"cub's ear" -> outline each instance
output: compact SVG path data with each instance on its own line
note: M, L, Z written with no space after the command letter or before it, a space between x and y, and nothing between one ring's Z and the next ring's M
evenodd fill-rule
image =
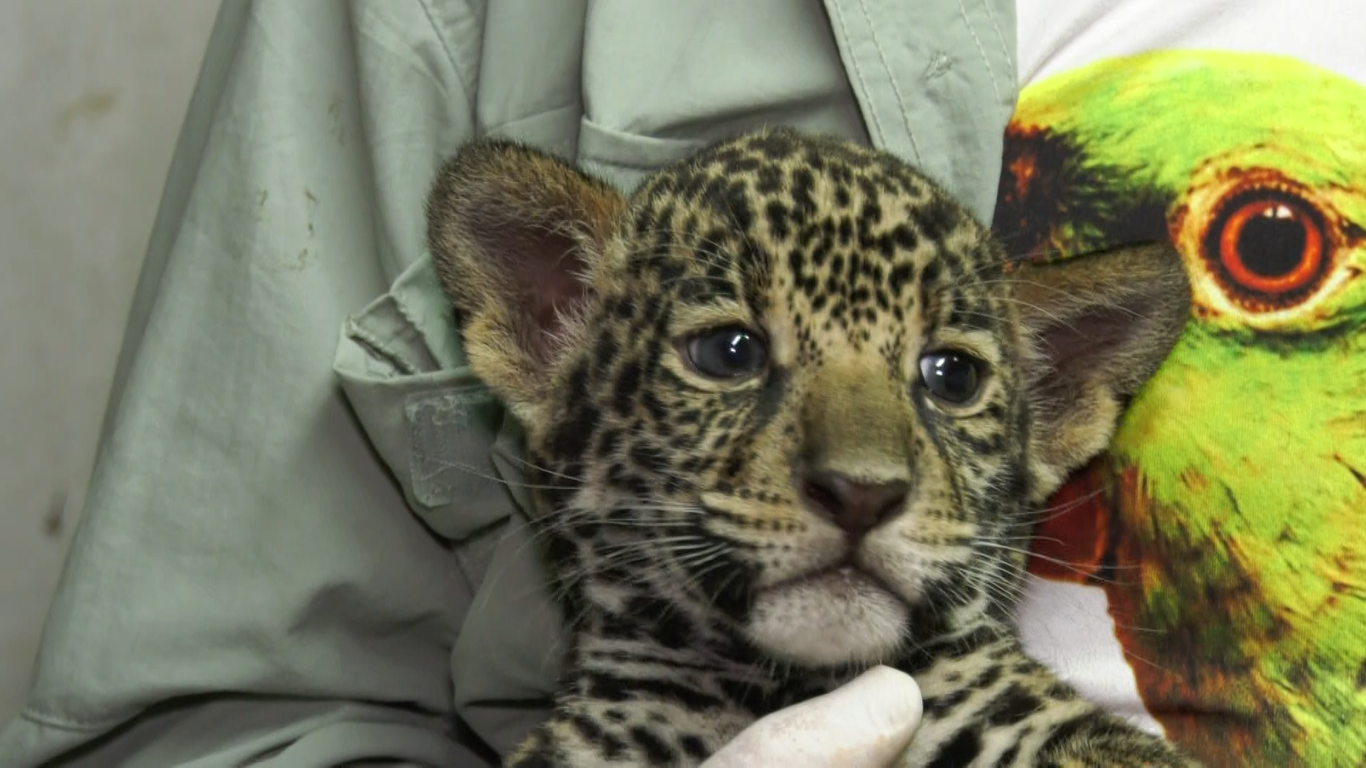
M545 153L512 142L486 139L468 144L440 170L427 202L428 242L436 272L458 315L471 368L524 420L531 418L548 393L555 364L580 335L582 314L592 295L591 274L626 202L619 192Z
M1167 244L1120 248L1046 265L1021 265L1015 273L1014 294L1023 325L1025 380L1032 418L1029 446L1032 502L1043 501L1064 482L1068 474L1107 448L1125 404L1157 370L1176 342L1189 316L1190 289L1179 254Z

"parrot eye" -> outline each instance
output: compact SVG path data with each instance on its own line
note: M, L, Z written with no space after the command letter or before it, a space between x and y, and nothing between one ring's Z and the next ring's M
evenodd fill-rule
M1218 208L1206 232L1203 243L1204 256L1214 274L1232 300L1252 311L1272 311L1292 306L1309 297L1325 278L1331 265L1332 242L1325 228L1323 218L1312 204L1298 195L1277 189L1251 189L1228 197Z

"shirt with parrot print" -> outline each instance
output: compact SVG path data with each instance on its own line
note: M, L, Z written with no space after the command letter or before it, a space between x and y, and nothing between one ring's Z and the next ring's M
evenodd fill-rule
M1366 129L1365 5L1351 0L1316 0L1291 7L1267 0L1173 4L1156 0L1023 0L1017 4L1020 97L1007 134L994 226L1016 258L1061 258L1134 241L1168 239L1181 255L1193 286L1191 319L1181 340L1158 374L1132 402L1107 455L1080 473L1054 498L1034 533L1030 588L1019 615L1028 647L1091 697L1179 744L1210 765L1357 765L1366 761Z

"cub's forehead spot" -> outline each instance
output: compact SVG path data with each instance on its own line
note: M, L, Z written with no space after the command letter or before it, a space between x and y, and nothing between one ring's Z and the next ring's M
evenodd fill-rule
M836 331L854 343L897 341L910 330L919 336L941 326L969 331L994 331L996 313L989 303L996 259L983 232L960 205L909 167L873 150L807 140L788 135L768 135L722 145L656 177L634 195L629 250L637 271L648 274L677 299L689 303L722 303L746 308L755 319L779 314L799 325L807 336Z

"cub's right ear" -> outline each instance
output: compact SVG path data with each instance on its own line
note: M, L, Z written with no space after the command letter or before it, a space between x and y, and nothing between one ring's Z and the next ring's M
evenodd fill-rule
M546 395L554 365L579 336L582 313L592 294L590 275L626 203L621 194L607 185L587 176L551 155L509 141L484 139L466 145L439 172L427 202L428 242L436 271L461 320L466 352L474 372L499 394L521 420L531 419Z

